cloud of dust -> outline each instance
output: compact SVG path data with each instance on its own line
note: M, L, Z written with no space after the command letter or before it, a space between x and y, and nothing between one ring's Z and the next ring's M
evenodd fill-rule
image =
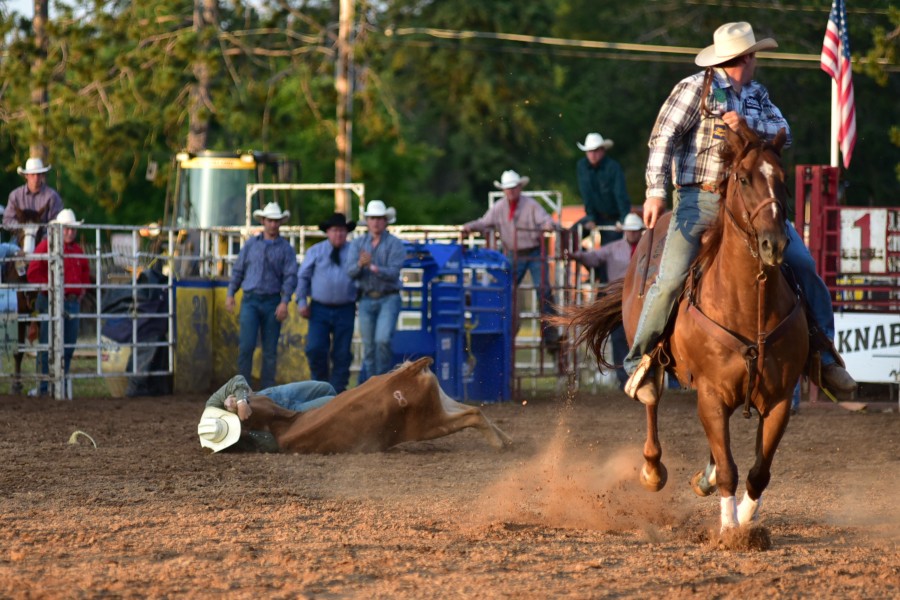
M553 437L546 447L532 459L518 466L493 485L489 486L473 504L471 525L478 526L498 522L539 525L549 527L620 531L642 529L649 537L656 537L658 528L667 527L683 521L688 510L675 499L672 482L658 493L646 491L640 484L638 477L643 460L641 446L609 448L572 448L564 417L561 417Z
M900 494L900 480L892 473L857 473L843 473L839 487L835 491L836 498L831 509L825 515L825 522L831 525L858 528L866 535L876 539L882 539L894 542L900 541L900 513L896 509L897 498Z

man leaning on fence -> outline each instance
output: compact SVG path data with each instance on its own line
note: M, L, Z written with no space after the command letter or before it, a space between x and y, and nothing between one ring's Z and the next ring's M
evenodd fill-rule
M247 381L251 380L253 354L259 337L262 341L262 364L259 387L267 388L275 384L277 348L282 322L288 317L288 306L296 286L297 278L296 254L290 243L280 235L280 226L290 215L289 211L282 211L277 203L271 202L264 209L254 211L253 216L263 223L263 232L247 239L234 265L225 303L225 308L232 313L235 307L235 294L239 288L243 289L239 321L240 327L238 365L238 371Z
M491 229L498 231L503 248L515 270L515 282L518 287L527 272L531 274L532 281L539 294L542 315L555 315L546 267L548 262L543 250L544 232L556 229L551 217L535 199L521 192L531 179L512 170L503 171L500 181L494 181L494 186L504 192L504 198L496 203L479 219L465 223L462 227L463 235L475 231L483 233ZM546 349L554 353L560 344L557 327L548 326L541 331ZM514 332L518 330L518 318L515 318Z

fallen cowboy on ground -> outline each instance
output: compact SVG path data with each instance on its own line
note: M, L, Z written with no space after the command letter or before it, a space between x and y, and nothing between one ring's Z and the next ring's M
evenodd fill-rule
M327 396L301 404L305 411L286 409L266 396L250 393L246 396L229 392L227 384L210 399L198 426L201 445L215 453L225 449L251 451L313 453L380 452L403 442L428 440L448 435L469 427L477 428L496 450L512 443L509 436L488 420L479 409L455 401L444 393L430 367L432 359L426 357L413 362L405 362L390 373L372 377L362 385L331 398Z

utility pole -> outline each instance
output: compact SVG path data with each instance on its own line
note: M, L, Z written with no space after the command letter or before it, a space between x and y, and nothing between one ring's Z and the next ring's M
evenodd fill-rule
M210 94L211 77L208 63L210 44L210 28L217 27L217 0L194 0L193 25L193 30L199 33L199 45L195 50L192 66L195 80L190 89L188 113L189 129L186 150L195 153L206 149L209 126L209 115L212 105Z
M36 52L35 59L31 66L32 80L34 84L31 93L31 103L37 107L40 115L34 128L29 151L31 157L39 157L47 163L46 130L46 121L49 96L46 81L41 80L41 72L47 59L48 43L46 28L49 18L48 6L50 0L34 0L33 6L34 10L32 22Z
M335 86L337 95L337 105L336 116L337 124L335 172L335 183L349 183L351 179L352 133L352 104L353 100L352 79L352 26L354 19L354 0L340 0L339 31L337 46L337 62ZM350 190L335 189L335 211L350 216Z

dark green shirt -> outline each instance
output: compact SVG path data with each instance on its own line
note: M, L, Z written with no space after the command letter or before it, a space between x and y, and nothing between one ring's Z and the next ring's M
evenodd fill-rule
M623 172L618 162L605 155L596 167L592 167L586 156L582 158L577 162L577 176L579 189L587 216L598 225L613 225L618 221L622 223L631 210L631 201L626 189Z

